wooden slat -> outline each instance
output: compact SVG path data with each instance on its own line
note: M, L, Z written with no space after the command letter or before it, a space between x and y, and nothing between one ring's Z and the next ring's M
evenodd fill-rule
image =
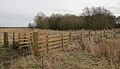
M49 42L56 41L60 41L62 39L60 38L52 38L47 41Z
M56 41L58 42L54 42L48 43L49 47L51 45L61 44L61 41Z
M19 42L19 44L25 44L30 43L32 42Z
M80 32L76 33L72 33L72 35L80 35Z
M70 35L68 34L63 34L63 37L68 36Z
M62 50L62 45L55 45L48 48L50 49L54 49L61 48Z
M64 42L69 42L69 40L65 40L62 42L66 43Z
M63 40L68 39L70 38L68 37L63 37Z
M62 36L60 34L56 35L58 34L54 35L48 35L48 38L56 38Z

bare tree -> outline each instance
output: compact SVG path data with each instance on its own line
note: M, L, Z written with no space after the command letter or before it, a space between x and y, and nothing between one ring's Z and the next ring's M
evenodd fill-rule
M46 29L49 27L48 20L48 19L45 15L44 13L38 13L34 19L35 20L36 26L37 28Z
M84 25L83 25L85 29L92 29L96 30L101 29L109 29L113 27L115 22L115 16L108 10L103 7L95 7L91 8L85 8L82 14L84 22Z

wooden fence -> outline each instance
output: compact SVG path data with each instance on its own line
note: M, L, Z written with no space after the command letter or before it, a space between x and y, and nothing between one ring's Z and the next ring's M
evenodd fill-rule
M43 34L35 32L33 32L33 44L32 42L33 46L32 44L33 48L32 48L34 52L34 55L38 55L36 56L40 55L37 53L45 52L49 52L51 50L64 50L67 45L68 47L69 41L69 34L60 33L58 34Z
M10 46L15 47L19 47L17 48L26 47L33 47L30 49L32 49L35 56L39 56L41 52L49 52L51 50L59 50L57 51L61 50L65 50L66 47L71 43L72 43L72 40L78 39L77 36L79 37L80 39L80 36L77 35L81 35L79 34L81 33L60 33L52 34L54 33L50 34L37 32L2 32L4 39L3 37L4 43L3 41L4 47L12 47ZM72 37L74 36L75 38Z
M45 33L32 31L28 32L27 31L25 32L0 32L0 34L4 34L0 36L4 38L2 39L0 39L1 40L3 40L3 46L6 47L10 47L10 46L22 48L20 47L31 47L32 50L34 55L37 56L38 56L43 52L48 52L52 50L65 50L68 45L69 47L69 43L70 44L75 40L83 41L81 40L84 38L90 38L91 36L102 37L108 38L111 37L115 38L116 37L118 38L120 33L115 31L116 30L111 30L113 31L96 31L98 32L94 31L77 31L67 32L51 33Z

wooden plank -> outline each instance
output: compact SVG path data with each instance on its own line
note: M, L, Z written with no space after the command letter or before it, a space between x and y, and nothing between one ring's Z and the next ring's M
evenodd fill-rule
M69 42L69 40L63 40L64 44L66 42Z
M75 33L72 35L80 36L80 33Z
M63 37L66 37L67 36L68 38L69 34L63 34Z
M54 50L59 49L61 48L62 50L62 45L55 45L49 48L52 49L56 49Z
M62 36L59 34L55 34L57 35L48 35L48 38L56 38Z
M48 40L48 42L59 41L62 39L60 38L52 38Z
M62 47L62 44L59 44L55 45L49 46L49 49L58 47Z
M69 45L66 43L62 45L67 46Z
M32 42L19 42L19 44L27 44Z
M63 37L63 40L68 39L70 38L68 37Z
M58 42L54 42L48 43L48 45L52 45L61 44L61 41L56 41Z

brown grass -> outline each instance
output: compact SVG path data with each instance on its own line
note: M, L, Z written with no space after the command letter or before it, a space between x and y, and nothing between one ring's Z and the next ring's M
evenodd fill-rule
M120 49L119 44L120 46L119 41L119 39L109 39L107 40L106 40L98 44L92 43L92 41L89 41L85 42L84 40L85 51L82 51L80 47L80 44L76 42L73 42L70 46L69 44L69 48L68 46L65 51L59 51L59 52L55 50L49 51L48 53L44 53L43 58L38 58L37 60L31 55L23 57L18 58L16 61L11 64L9 68L12 69L118 69L120 68L119 63L118 64L120 58L119 57L118 55L120 55L119 53ZM89 52L86 52L87 51Z
M107 39L98 44L96 44L92 41L88 41L84 42L86 49L86 51L90 53L95 56L102 58L105 57L110 63L112 67L112 69L116 69L118 66L119 68L118 63L120 63L120 39Z

